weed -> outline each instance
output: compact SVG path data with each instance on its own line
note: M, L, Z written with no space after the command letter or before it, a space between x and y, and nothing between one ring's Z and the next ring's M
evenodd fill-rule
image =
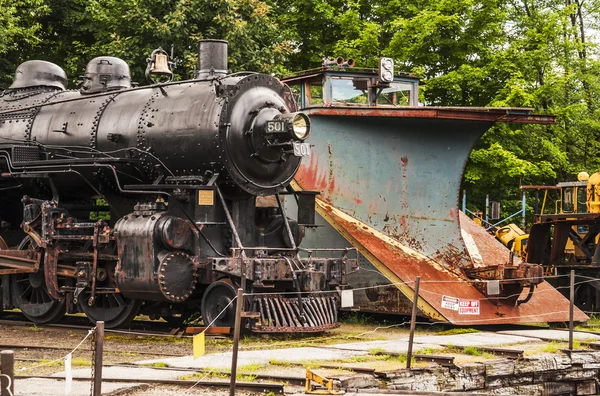
M359 325L376 325L377 322L374 318L363 313L352 312L339 319L341 323Z
M470 328L453 328L447 330L441 331L436 334L441 335L450 335L463 334L476 333L481 331L476 329Z
M221 372L210 371L211 369L208 369L210 372L199 372L191 374L184 375L180 377L180 380L198 380L206 378L221 378L221 379L230 377L229 376L229 374L225 372Z
M600 316L592 315L588 321L587 322L588 325L595 325L600 326Z
M482 355L482 351L479 349L475 347L471 346L466 346L462 351L463 354L474 356L480 356Z
M555 353L561 350L561 349L565 348L566 344L565 343L556 341L553 341L548 343L541 348L541 351L545 353ZM574 345L575 347L575 343L574 341Z
M432 355L438 352L439 352L439 350L438 348L430 347L425 347L425 348L417 350L415 353L416 354L428 355Z
M252 372L257 371L265 367L264 366L264 365L260 363L253 363L242 366L240 366L239 369L240 372Z
M237 374L235 378L239 381L249 382L253 382L258 377L255 375L251 375Z
M270 365L278 366L282 366L287 367L291 366L291 363L288 361L282 361L274 359L269 360L269 362Z
M28 329L31 331L38 332L43 331L43 329L34 324Z
M153 363L149 363L141 364L141 366L159 368L165 368L169 366L164 362L155 362Z
M385 351L384 349L380 348L372 348L374 349L369 349L368 352L371 355L380 355L384 353Z

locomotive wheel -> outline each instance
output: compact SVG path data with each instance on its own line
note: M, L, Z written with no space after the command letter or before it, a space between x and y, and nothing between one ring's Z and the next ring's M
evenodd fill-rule
M35 273L25 274L20 274L12 276L12 286L13 302L16 307L20 309L25 316L31 321L35 323L48 323L55 322L61 319L66 312L66 305L64 300L55 300L48 294L42 268ZM33 243L30 237L26 237L20 244L18 250L25 250L33 247Z
M221 280L211 284L204 293L201 304L201 310L204 326L208 326L211 322L216 327L229 327L233 328L235 324L235 304L230 302L236 297L236 291L230 281L226 280ZM220 316L218 315L225 310Z
M104 321L106 328L115 328L127 326L135 317L139 313L142 303L140 300L131 300L119 294L96 294L96 298L94 306L90 307L87 302L90 296L89 292L83 292L79 297L78 304L81 310L94 325L98 321Z

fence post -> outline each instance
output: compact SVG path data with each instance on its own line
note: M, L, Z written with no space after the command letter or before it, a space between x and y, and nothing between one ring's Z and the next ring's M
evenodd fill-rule
M526 192L527 191L523 190L522 195L522 230L525 231L526 231Z
M102 378L103 353L104 335L104 321L97 321L96 324L96 333L94 349L94 366L93 387L93 396L101 396Z
M574 297L575 293L574 288L575 271L571 269L570 274L570 296L569 319L569 350L573 350L573 337L574 319L573 321L574 313Z
M243 294L244 290L242 288L238 288L237 295L236 313L235 320L234 335L232 357L231 375L230 390L230 396L235 396L235 391L237 370L238 350L239 341L241 326L241 320L243 301Z
M14 395L14 352L11 350L5 350L0 352L0 370L2 374L2 377L0 377L0 396L7 396Z
M407 369L410 369L411 365L412 354L414 334L415 329L416 325L416 319L417 305L419 293L420 276L417 276L415 282L414 297L413 301L411 318L409 340L407 354Z
M489 194L486 194L485 207L485 223L486 223L485 227L488 228L486 227L490 224L489 221L489 205L490 203L489 198Z

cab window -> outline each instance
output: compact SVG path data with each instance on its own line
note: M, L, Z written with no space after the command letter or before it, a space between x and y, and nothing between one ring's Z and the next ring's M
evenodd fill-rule
M323 102L323 86L319 84L320 85L317 85L311 84L310 97L310 103L311 105L318 104L322 104Z
M302 94L301 86L298 82L298 84L289 85L290 91L292 98L291 98L294 103L300 106L300 108L304 107L304 105L301 94Z
M383 89L377 100L377 105L387 105L406 106L410 106L411 90L414 84L395 82L391 83L389 87Z
M565 213L572 213L574 210L574 191L572 187L567 188L563 189L562 204L562 212Z
M355 104L358 105L364 105L368 104L368 84L364 81L359 79L345 78L339 78L335 77L331 79L332 93L332 103L341 103L349 105Z

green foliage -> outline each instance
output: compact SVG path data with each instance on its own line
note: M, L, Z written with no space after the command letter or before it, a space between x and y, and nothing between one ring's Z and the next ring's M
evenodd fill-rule
M552 0L519 0L508 2L493 0L420 0L416 2L369 0L159 0L0 0L0 87L9 86L18 63L31 59L43 59L57 63L65 69L73 85L89 60L98 55L119 56L129 63L134 80L143 83L146 59L159 45L169 51L174 44L176 80L191 77L197 62L197 40L204 38L221 38L229 41L229 67L234 71L250 70L282 75L290 71L320 66L323 56L353 57L360 67L374 67L381 55L393 57L397 70L414 72L426 82L421 88L420 101L428 105L467 106L530 107L538 113L557 115L557 125L499 125L489 130L477 144L465 169L462 188L467 190L472 209L482 210L486 194L502 202L503 214L519 210L520 184L552 184L557 181L572 180L579 171L596 172L600 167L600 63L596 36L587 36L597 30L600 13L600 1L576 2Z

